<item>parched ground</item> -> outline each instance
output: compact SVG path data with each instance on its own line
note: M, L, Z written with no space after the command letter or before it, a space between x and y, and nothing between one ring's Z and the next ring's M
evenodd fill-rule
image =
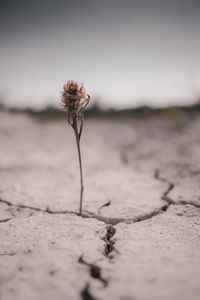
M45 121L24 115L1 112L0 118L0 300L82 300L200 300L200 118L186 118L182 116L175 119L157 117L144 119L116 118L86 119L82 140L82 147L85 181L84 208L83 217L78 216L79 200L79 177L77 157L73 132L64 120L54 121Z

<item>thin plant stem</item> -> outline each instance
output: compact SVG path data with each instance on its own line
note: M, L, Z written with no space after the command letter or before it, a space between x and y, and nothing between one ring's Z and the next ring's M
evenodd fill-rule
M83 184L83 179L82 162L80 146L80 142L81 130L79 133L77 121L77 118L74 114L73 119L73 125L72 125L75 135L77 147L79 163L80 177L80 201L79 214L82 215L82 210L83 194L84 187Z
M82 215L83 193L84 188L83 183L83 179L82 162L81 153L80 142L83 126L83 114L84 110L88 104L90 99L90 97L86 92L83 85L80 86L78 83L72 80L69 80L63 87L61 102L62 107L67 113L67 119L68 123L72 126L75 135L78 154L79 165L80 177L80 200L79 215Z

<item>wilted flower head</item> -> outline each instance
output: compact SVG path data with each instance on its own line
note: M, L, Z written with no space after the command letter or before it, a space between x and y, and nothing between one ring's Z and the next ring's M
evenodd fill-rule
M83 85L80 85L76 82L71 80L64 84L62 94L61 104L62 108L70 114L73 113L78 116L84 110L88 103L90 98L91 97L87 94Z

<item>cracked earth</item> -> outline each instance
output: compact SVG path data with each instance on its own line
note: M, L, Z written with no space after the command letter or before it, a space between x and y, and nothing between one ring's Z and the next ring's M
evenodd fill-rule
M85 181L83 216L78 216L79 200L79 174L77 156L73 132L64 120L48 121L32 118L24 114L15 114L0 112L0 119L0 294L0 300L41 300L46 298L52 300L111 300L200 300L200 294L200 121L198 117L192 119L184 117L177 119L148 118L144 120L126 118L112 119L86 119L82 141L82 150Z

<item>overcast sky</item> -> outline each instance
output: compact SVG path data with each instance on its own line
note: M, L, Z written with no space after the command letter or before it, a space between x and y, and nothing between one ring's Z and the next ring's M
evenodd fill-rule
M70 79L74 79L84 83L87 90L94 99L100 99L102 105L109 107L131 107L146 104L157 106L172 104L191 103L200 97L200 1L194 0L88 0L77 1L35 0L0 1L0 98L6 99L7 103L14 105L41 107L49 103L58 103L63 83Z

